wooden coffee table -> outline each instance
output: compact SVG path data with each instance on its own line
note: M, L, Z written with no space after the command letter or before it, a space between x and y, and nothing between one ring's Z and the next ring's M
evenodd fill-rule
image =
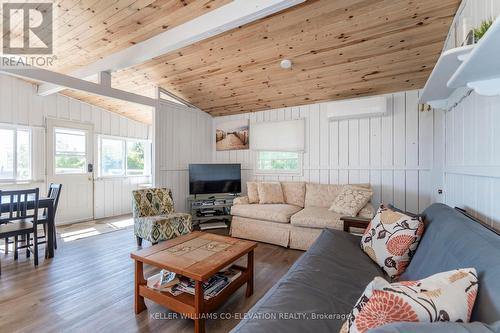
M213 311L223 303L238 289L243 285L247 283L246 297L253 295L253 271L254 261L253 252L258 243L219 235L196 231L189 234L175 238L154 246L131 253L131 257L135 260L135 314L139 313L146 309L144 298L148 299L178 313L183 314L195 320L195 332L205 332L204 314ZM143 263L165 269L195 280L195 296L185 293L175 296L167 292L160 292L146 287L147 282L144 276L143 269ZM222 290L218 295L207 300L204 299L203 282L224 268L232 264L244 255L248 255L246 268L234 264L230 267L243 271L241 275Z

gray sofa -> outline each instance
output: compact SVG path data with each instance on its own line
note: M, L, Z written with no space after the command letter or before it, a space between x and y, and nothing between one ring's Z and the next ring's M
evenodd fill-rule
M367 285L376 275L389 279L370 258L359 247L360 237L338 230L325 229L317 240L311 247L292 267L289 271L249 312L248 316L233 329L233 333L296 332L338 332L344 320ZM433 204L423 212L426 229L420 244L410 264L400 279L405 280L421 279L436 273L459 268L475 267L479 275L479 290L472 316L473 323L464 324L454 323L433 323L429 324L399 323L383 326L371 331L375 333L422 332L500 332L500 236L454 209L442 204ZM295 318L284 318L294 313Z

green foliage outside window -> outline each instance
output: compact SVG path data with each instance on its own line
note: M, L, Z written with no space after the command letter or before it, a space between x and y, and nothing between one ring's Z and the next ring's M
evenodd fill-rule
M84 168L85 162L85 157L79 156L56 156L56 168L61 169L74 169L81 170Z
M127 166L128 170L139 170L142 172L144 169L144 161L145 157L144 150L144 142L138 142L128 141L127 162Z
M289 171L295 171L299 170L299 154L295 152L259 152L258 168L261 170L268 171L276 170Z

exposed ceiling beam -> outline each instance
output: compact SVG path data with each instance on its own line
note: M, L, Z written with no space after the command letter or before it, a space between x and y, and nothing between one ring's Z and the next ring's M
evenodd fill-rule
M98 73L98 84L106 86L111 87L111 73L108 71L103 71Z
M96 62L71 73L68 75L82 79L104 71L115 71L143 63L154 58L233 29L252 22L304 2L306 0L234 0L233 2L213 10L188 22L175 27L149 39L110 55ZM64 87L52 84L44 84L39 87L38 94L42 96L46 96L61 91Z
M158 102L157 99L155 99L121 90L112 88L108 85L95 83L44 69L26 66L4 66L0 65L0 72L2 72L20 78L53 84L62 87L65 89L70 89L119 100L147 106L156 107Z

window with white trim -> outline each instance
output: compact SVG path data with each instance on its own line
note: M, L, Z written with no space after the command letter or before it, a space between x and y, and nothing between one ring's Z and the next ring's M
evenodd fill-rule
M28 128L4 127L0 127L0 181L4 182L13 181L23 181L31 179L31 130Z
M151 174L151 142L147 140L140 140L116 137L100 136L99 145L100 177L133 176L145 176Z
M257 152L256 173L281 173L300 174L302 171L302 153L298 152L280 152L261 151Z

